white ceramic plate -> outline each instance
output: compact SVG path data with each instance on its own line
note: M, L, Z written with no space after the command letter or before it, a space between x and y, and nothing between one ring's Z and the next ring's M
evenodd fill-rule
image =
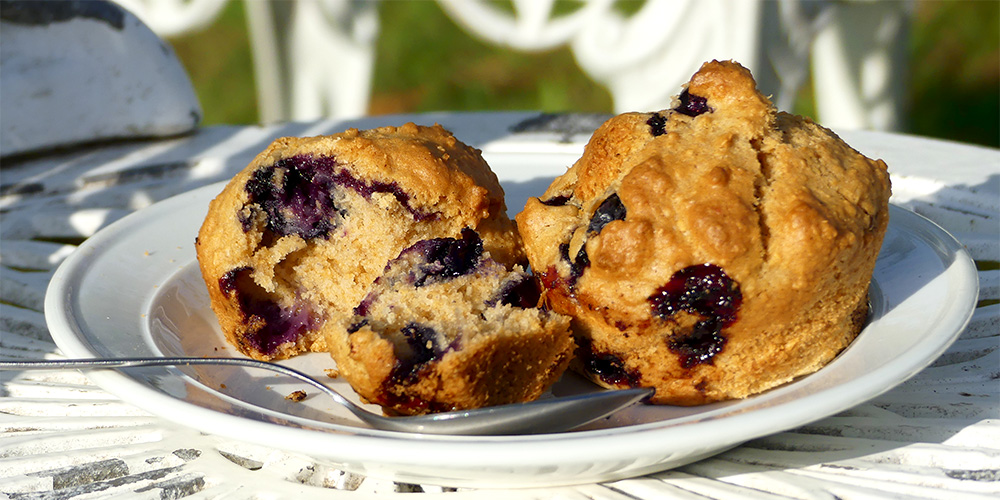
M272 374L222 367L150 368L91 372L90 377L107 390L152 413L208 433L296 451L360 473L403 481L477 487L588 483L634 476L678 466L719 452L754 438L793 428L849 408L885 392L927 366L949 346L966 325L976 304L977 280L974 264L958 242L931 222L901 208L891 207L889 228L876 267L871 296L873 309L869 324L852 345L821 371L766 393L744 400L690 408L639 406L581 431L548 435L480 437L410 435L368 429L320 395L295 404L283 397L300 386ZM215 184L166 200L115 223L88 240L56 271L46 297L45 313L53 338L68 357L120 357L169 355L238 356L219 333L195 259L193 241L210 201L223 187ZM489 160L504 182L510 207L522 207L527 196L539 193L575 159L575 152L530 155L514 152L492 154ZM320 377L334 364L325 354L308 354L284 363ZM557 393L578 391L581 381L569 374L552 389ZM330 378L330 385L346 394L353 394L344 382Z

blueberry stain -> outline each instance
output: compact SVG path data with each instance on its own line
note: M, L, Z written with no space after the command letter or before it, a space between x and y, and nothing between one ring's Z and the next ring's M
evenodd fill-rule
M267 229L279 236L298 235L305 239L328 238L330 231L336 227L335 217L340 211L334 201L334 191L336 187L333 172L336 162L328 157L317 162L312 156L298 156L279 160L273 166L257 169L245 186L250 201L266 214L265 222ZM252 219L240 216L244 229L248 229Z
M220 290L229 297L235 297L241 311L243 324L247 326L245 340L253 349L268 354L274 353L278 346L288 342L293 342L319 325L311 312L311 306L308 302L298 299L289 307L283 307L270 298L253 280L251 276L252 268L243 266L229 271L219 279Z
M331 231L336 228L338 219L345 217L347 213L343 208L337 206L334 199L337 188L351 189L367 199L376 193L389 193L419 221L433 218L437 215L410 207L410 196L394 182L388 183L376 181L367 182L355 177L332 156L297 155L292 157L280 159L270 166L260 168L254 172L245 187L250 203L250 214L241 211L237 216L245 232L251 230L254 218L251 214L256 211L264 211L267 229L280 236L295 234L307 239L318 238L328 239Z
M247 274L252 271L252 268L248 266L242 266L233 269L227 272L221 277L219 279L219 287L225 296L230 296L237 290L237 279L243 274Z

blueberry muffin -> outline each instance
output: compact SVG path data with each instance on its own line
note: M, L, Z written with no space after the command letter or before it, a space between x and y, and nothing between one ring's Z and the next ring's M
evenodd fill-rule
M566 370L574 349L568 317L538 309L539 288L533 277L517 266L510 270L490 257L477 233L465 228L459 238L434 238L416 242L393 259L341 328L327 328L327 341L340 373L365 400L382 405L389 414L415 414L475 408L537 399Z
M440 126L426 127L410 124L399 127L387 127L364 131L353 129L331 136L277 139L229 182L220 195L212 201L196 242L198 259L214 310L227 340L245 354L259 360L281 359L308 351L326 351L326 336L321 330L351 314L390 260L418 241L441 237L459 237L464 229L475 230L492 259L506 267L525 261L513 222L506 217L503 190L478 150L468 147Z
M831 360L856 337L867 317L867 290L888 221L889 179L885 163L865 158L830 131L805 118L779 112L758 92L750 72L734 62L706 62L667 110L651 113L627 113L612 118L595 131L580 159L539 198L531 199L516 218L530 264L543 285L543 300L552 310L570 315L579 350L571 367L607 387L650 386L656 388L653 403L693 405L749 396L815 371Z

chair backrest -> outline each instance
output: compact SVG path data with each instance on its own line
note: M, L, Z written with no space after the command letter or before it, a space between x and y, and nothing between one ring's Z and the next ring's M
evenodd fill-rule
M580 1L580 6L568 14L556 14L555 0L512 0L513 10L504 10L487 0L436 0L443 10L469 33L482 40L520 50L533 51L569 46L583 72L610 90L616 111L664 109L682 85L706 59L735 59L751 69L764 92L770 94L780 109L791 110L797 96L812 76L818 119L828 127L897 130L900 121L906 25L910 8L909 2L844 2L828 0L646 0L636 12L626 15L617 8L615 0ZM365 114L370 93L378 28L378 9L392 8L392 3L373 0L297 0L245 3L255 62L262 122L353 117ZM205 25L227 0L116 0L137 13L156 31L170 35ZM324 65L313 64L317 53L323 53Z
M0 155L8 156L103 140L173 135L193 130L201 120L201 109L188 75L170 48L136 17L113 2L22 2L5 4L0 12L0 82L3 94L0 105Z

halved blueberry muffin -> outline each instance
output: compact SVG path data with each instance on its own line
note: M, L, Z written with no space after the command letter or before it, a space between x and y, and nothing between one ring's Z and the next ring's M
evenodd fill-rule
M342 328L327 328L327 342L341 374L365 400L382 405L388 413L415 414L473 408L533 400L542 394L567 369L574 347L567 317L538 309L539 289L534 279L517 265L511 270L489 257L477 232L465 228L459 238L435 238L416 242L392 260Z
M517 232L505 213L504 192L478 150L466 146L440 126L425 127L412 124L362 131L354 129L331 136L277 139L229 182L220 195L212 201L196 242L199 264L210 295L212 307L228 340L246 355L263 360L286 358L307 351L326 351L323 327L340 317L350 315L389 261L418 241L441 237L458 237L465 228L475 229L494 260L508 267L524 260Z
M804 118L779 112L758 92L750 72L736 63L714 61L702 65L669 109L651 113L627 113L611 118L594 133L580 159L539 198L530 200L517 219L531 267L543 282L543 300L552 310L571 315L579 349L572 367L607 387L655 386L654 403L689 405L749 396L821 368L854 339L866 319L868 285L888 220L889 178L885 163L865 158L830 131Z
M260 360L282 359L309 351L330 351L340 372L362 396L396 413L417 413L493 405L536 398L565 371L574 348L566 317L538 309L538 284L518 265L526 262L514 224L506 215L503 190L478 151L463 144L440 126L424 127L411 124L363 131L351 130L332 136L278 139L232 180L212 203L195 245L213 309L228 340L244 354Z

